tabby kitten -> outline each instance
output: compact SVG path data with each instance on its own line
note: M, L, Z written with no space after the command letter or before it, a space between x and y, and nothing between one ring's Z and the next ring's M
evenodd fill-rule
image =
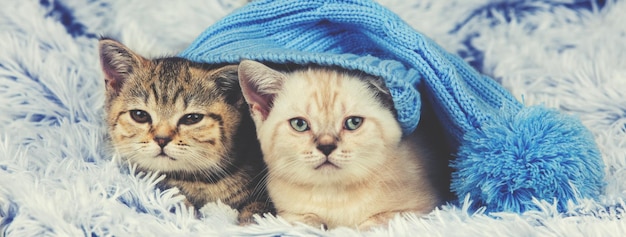
M167 187L177 187L186 198L186 203L197 210L207 203L219 200L239 210L239 221L243 224L253 222L252 214L268 212L270 207L263 190L255 190L258 186L264 168L254 126L239 87L236 65L214 65L194 63L184 59L172 57L149 60L135 53L120 43L111 39L100 39L99 51L106 84L106 100L105 107L110 138L115 149L121 157L137 167L137 171L162 173L167 176L160 185Z
M427 148L422 145L423 136L417 132L404 138L396 118L391 96L381 80L364 74L329 68L317 67L286 73L277 71L255 61L243 60L239 67L239 77L243 94L250 107L268 171L267 188L276 208L278 215L291 222L301 222L318 227L333 228L339 226L357 227L362 230L385 224L398 213L411 212L422 214L429 212L442 201L428 174L431 157Z

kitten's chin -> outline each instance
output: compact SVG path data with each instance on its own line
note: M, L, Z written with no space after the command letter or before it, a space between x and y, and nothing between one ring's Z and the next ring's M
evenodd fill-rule
M359 162L335 161L331 160L322 160L315 162L300 163L292 166L280 163L269 163L269 174L274 179L278 179L291 184L300 185L331 186L350 186L356 184L367 182L371 178L373 174L377 173L378 168L383 168L379 165Z
M177 157L164 154L159 154L151 156L136 157L128 161L134 165L137 165L140 169L159 172L191 171L195 171L208 170L213 169L219 166L219 165L209 160L205 160L201 162L198 160L191 160L183 158L177 158Z
M367 177L359 176L357 175L349 169L344 168L331 164L324 164L317 167L300 170L296 172L284 173L279 174L275 172L271 173L271 175L285 182L295 185L299 185L330 186L351 186L355 184L362 183L367 181Z
M341 169L339 166L329 161L326 161L316 167L313 169L321 172L333 172L333 171Z
M172 161L176 161L177 159L173 157L163 153L160 153L162 154L157 154L159 155L155 156L155 159L168 159Z
M147 163L143 163L137 162L138 166L144 169L149 170L161 172L170 172L187 171L191 172L195 171L208 170L212 169L216 166L210 165L203 165L203 166L191 164L192 163L178 161L167 158L153 158L156 159L161 159L157 161L152 161Z

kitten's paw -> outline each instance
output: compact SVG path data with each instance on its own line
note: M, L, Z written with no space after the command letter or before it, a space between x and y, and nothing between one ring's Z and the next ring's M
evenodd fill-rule
M361 231L367 231L372 229L373 228L378 227L382 227L387 226L389 222L395 215L399 214L399 212L382 212L384 213L379 213L370 217L361 223L357 226L357 229Z
M199 210L195 208L194 204L190 202L186 197L183 201L184 207L185 208L190 211L193 212L195 217L199 219L200 217L201 219L202 215Z
M297 222L301 223L318 228L322 229L323 230L327 230L328 228L327 224L318 216L314 214L310 213L305 214L283 213L279 213L279 216L292 223L297 223Z
M254 214L247 216L241 216L243 215L238 216L238 225L241 226L246 226L250 225L257 224L257 223L254 217Z
M271 209L270 205L265 202L251 202L239 210L238 219L239 224L240 226L244 226L252 224L256 224L256 219L255 221L254 215L258 214L261 215L264 213L271 213Z

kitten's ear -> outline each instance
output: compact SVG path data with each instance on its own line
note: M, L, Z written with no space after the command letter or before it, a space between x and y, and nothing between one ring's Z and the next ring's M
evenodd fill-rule
M241 90L239 85L238 74L238 65L229 65L220 68L214 72L213 76L218 87L225 97L227 103L236 105L237 103L242 102Z
M367 76L362 76L363 80L367 82L368 88L383 106L390 109L394 112L394 116L397 116L393 99L389 90L385 84L385 82L382 78L366 75Z
M258 117L262 122L266 119L271 109L275 97L282 87L283 82L286 78L284 74L268 67L258 62L249 60L243 60L239 65L239 79L244 98L250 106L250 110L253 116Z
M133 69L141 65L146 59L133 52L121 43L112 39L104 38L99 40L99 52L102 70L105 76L105 79L107 94L114 96L118 94L122 86L128 77L133 71Z
M357 77L359 77L364 81L366 82L368 86L371 91L377 94L380 93L384 94L389 95L390 93L385 84L384 80L380 78L365 74L362 74Z

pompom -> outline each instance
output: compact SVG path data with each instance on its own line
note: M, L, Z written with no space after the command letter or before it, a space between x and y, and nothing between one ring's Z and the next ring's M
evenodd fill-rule
M600 153L590 132L574 117L540 106L524 108L516 114L503 114L495 116L493 120L485 122L482 127L466 133L459 148L457 159L451 164L454 169L451 188L460 198L469 194L476 204L486 207L488 212L511 211L520 213L537 208L533 198L550 202L556 201L559 210L564 211L569 200L576 202L582 198L597 198L603 189L604 183L604 166Z

